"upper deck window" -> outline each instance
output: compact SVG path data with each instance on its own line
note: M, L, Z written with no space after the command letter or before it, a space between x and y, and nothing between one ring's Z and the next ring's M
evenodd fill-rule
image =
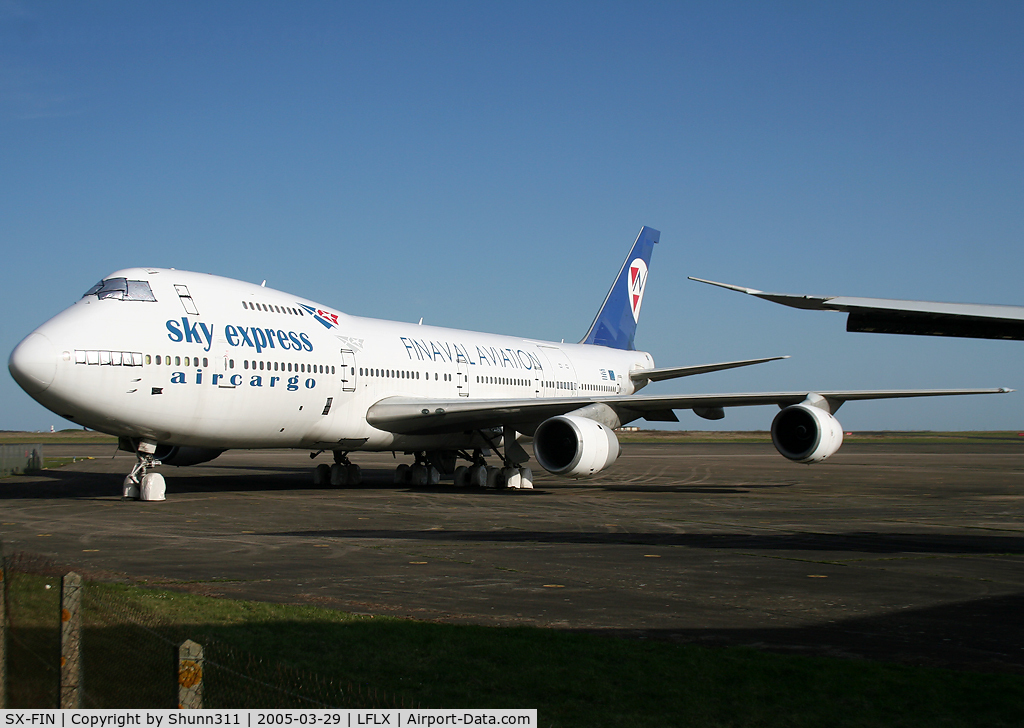
M155 297L148 282L139 280L128 280L124 278L112 278L101 281L87 291L83 296L96 295L100 300L107 299L156 302Z

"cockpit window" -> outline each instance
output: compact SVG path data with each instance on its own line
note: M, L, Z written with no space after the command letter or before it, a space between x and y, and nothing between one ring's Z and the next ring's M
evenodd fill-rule
M155 297L148 282L139 280L127 280L128 292L127 299L135 301L156 301Z
M137 280L128 280L124 278L110 278L102 281L88 290L83 296L96 295L100 300L109 299L139 301L157 301L148 282Z

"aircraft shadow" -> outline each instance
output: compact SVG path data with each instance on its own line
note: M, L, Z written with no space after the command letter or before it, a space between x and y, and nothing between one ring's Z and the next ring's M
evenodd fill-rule
M275 531L262 535L308 538L485 542L498 543L528 543L681 546L692 548L717 549L873 553L878 554L1002 554L1013 555L1024 554L1024 536L963 535L923 535L895 533L856 532L835 534L808 533L751 535L743 534L712 534L514 530L487 531L372 529L340 529L332 530Z
M870 616L789 628L673 629L577 629L572 631L712 646L745 646L776 652L890 661L950 669L1024 674L1024 623L1018 618L1024 608L1024 593L1019 592L916 609L904 609Z

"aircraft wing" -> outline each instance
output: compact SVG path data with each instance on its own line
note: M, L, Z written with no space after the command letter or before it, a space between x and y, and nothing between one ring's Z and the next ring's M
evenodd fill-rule
M836 296L821 296L769 293L755 289L691 277L692 280L740 292L794 308L813 310L829 310L849 313L846 330L858 332L887 333L995 339L1024 340L1024 307L1003 305L954 303Z
M749 393L653 396L571 397L552 399L439 400L404 397L388 397L372 405L366 415L367 422L378 429L398 434L425 435L509 426L530 434L539 423L551 417L569 413L587 406L599 404L607 405L617 413L622 424L641 418L665 421L665 414L678 409L690 409L709 419L718 419L715 413L726 407L765 405L787 406L807 401L827 402L830 412L834 413L845 401L898 398L1005 393L1013 391L1005 388L932 390L898 390Z

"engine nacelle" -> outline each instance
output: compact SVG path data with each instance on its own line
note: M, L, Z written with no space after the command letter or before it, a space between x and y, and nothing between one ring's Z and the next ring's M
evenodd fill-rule
M591 419L572 415L561 415L546 420L537 427L534 436L534 453L540 465L546 470L555 475L575 477L586 477L594 475L612 464L620 453L619 443L613 430Z
M837 451L843 442L843 431L839 422L829 413L817 407L805 404L797 404L782 409L774 418L771 429L772 441L778 452L788 459L802 463L813 463L822 461Z
M224 452L224 450L186 446L176 446L159 444L154 454L154 458L163 464L179 466L187 466L207 462L214 459Z

